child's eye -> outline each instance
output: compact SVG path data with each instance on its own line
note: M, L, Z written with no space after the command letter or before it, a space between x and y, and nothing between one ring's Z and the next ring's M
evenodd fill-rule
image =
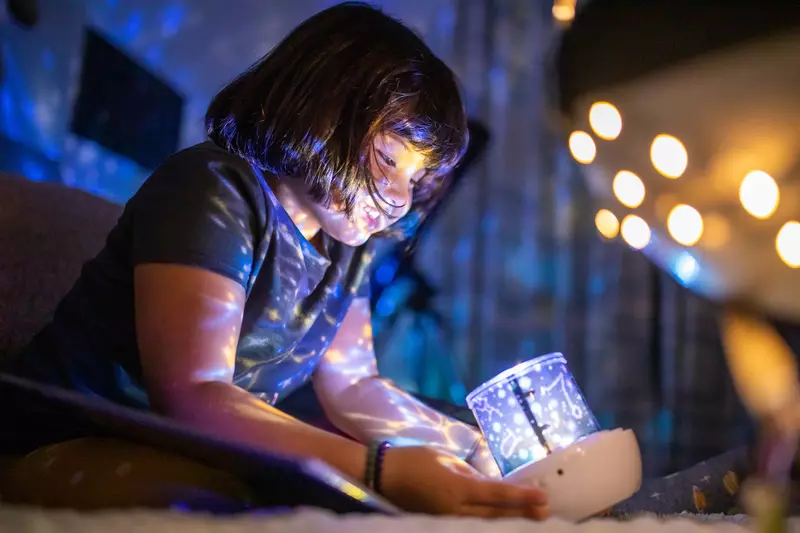
M395 161L381 151L378 151L378 153L381 158L385 164L391 168L396 168L396 164Z

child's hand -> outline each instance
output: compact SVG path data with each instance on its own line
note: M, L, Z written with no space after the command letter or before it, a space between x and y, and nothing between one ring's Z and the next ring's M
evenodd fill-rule
M381 488L384 496L406 510L419 513L487 517L523 517L535 519L547 518L546 497L540 489L532 487L522 487L487 478L459 458L436 449L423 447L398 447L387 450L384 459Z

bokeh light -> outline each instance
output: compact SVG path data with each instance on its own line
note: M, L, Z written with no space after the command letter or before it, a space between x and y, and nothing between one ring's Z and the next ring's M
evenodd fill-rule
M671 135L661 134L656 137L651 146L650 156L653 165L659 173L668 178L676 179L682 176L688 165L688 154L681 141Z
M589 164L595 159L596 153L596 146L593 139L588 133L581 131L575 131L570 135L568 143L571 154L576 161L583 164Z
M610 211L606 209L600 209L595 216L595 224L598 231L602 236L608 239L614 239L619 233L620 225L616 216Z
M575 16L575 7L574 2L555 2L552 8L552 14L555 20L562 23L567 23L572 21Z
M645 186L641 179L635 174L626 170L622 170L617 173L614 178L612 183L612 187L615 197L625 206L631 208L636 208L641 205L645 197Z
M790 221L785 224L777 234L776 243L776 249L782 261L789 266L793 268L800 268L800 222L794 221Z
M670 234L677 243L687 246L691 246L697 243L700 239L703 233L703 219L699 212L694 208L685 204L680 204L672 209L667 219L667 227Z
M697 261L688 251L682 251L677 257L673 266L673 271L679 282L685 286L690 285L696 278L700 269Z
M767 219L774 213L778 206L780 199L780 194L778 186L774 179L767 173L759 170L755 170L747 174L742 181L739 191L739 198L742 205L746 211L754 217L760 219Z
M607 102L596 102L591 107L589 113L589 122L592 129L599 138L606 140L614 140L620 135L622 128L622 121L621 114L615 106Z
M645 248L649 244L651 236L651 230L647 223L641 218L635 215L627 215L622 222L620 230L623 240L631 247L638 250Z

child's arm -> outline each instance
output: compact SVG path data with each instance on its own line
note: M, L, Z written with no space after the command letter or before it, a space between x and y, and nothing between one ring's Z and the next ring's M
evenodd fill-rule
M163 414L204 432L271 452L288 456L315 457L325 461L354 479L363 479L367 452L365 447L348 439L317 429L296 420L269 405L232 383L235 355L246 294L241 285L220 275L205 270L177 265L145 264L134 269L136 328L143 371L152 407Z
M352 304L336 336L314 376L314 388L328 418L341 430L362 442L388 440L399 445L420 444L440 448L468 461L485 474L500 474L482 442L481 433L469 425L453 419L433 409L378 375L373 346L369 300L365 298L356 298Z

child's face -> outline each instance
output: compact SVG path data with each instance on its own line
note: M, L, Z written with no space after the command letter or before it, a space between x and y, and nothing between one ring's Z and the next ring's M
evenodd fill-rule
M311 207L314 216L319 221L321 229L337 240L351 246L361 245L372 235L380 232L408 213L411 206L414 186L425 174L425 157L394 134L382 134L375 139L370 157L370 167L381 197L385 200L383 204L383 211L376 206L376 201L365 190L356 203L352 219L348 219L334 201L328 209L318 205Z

